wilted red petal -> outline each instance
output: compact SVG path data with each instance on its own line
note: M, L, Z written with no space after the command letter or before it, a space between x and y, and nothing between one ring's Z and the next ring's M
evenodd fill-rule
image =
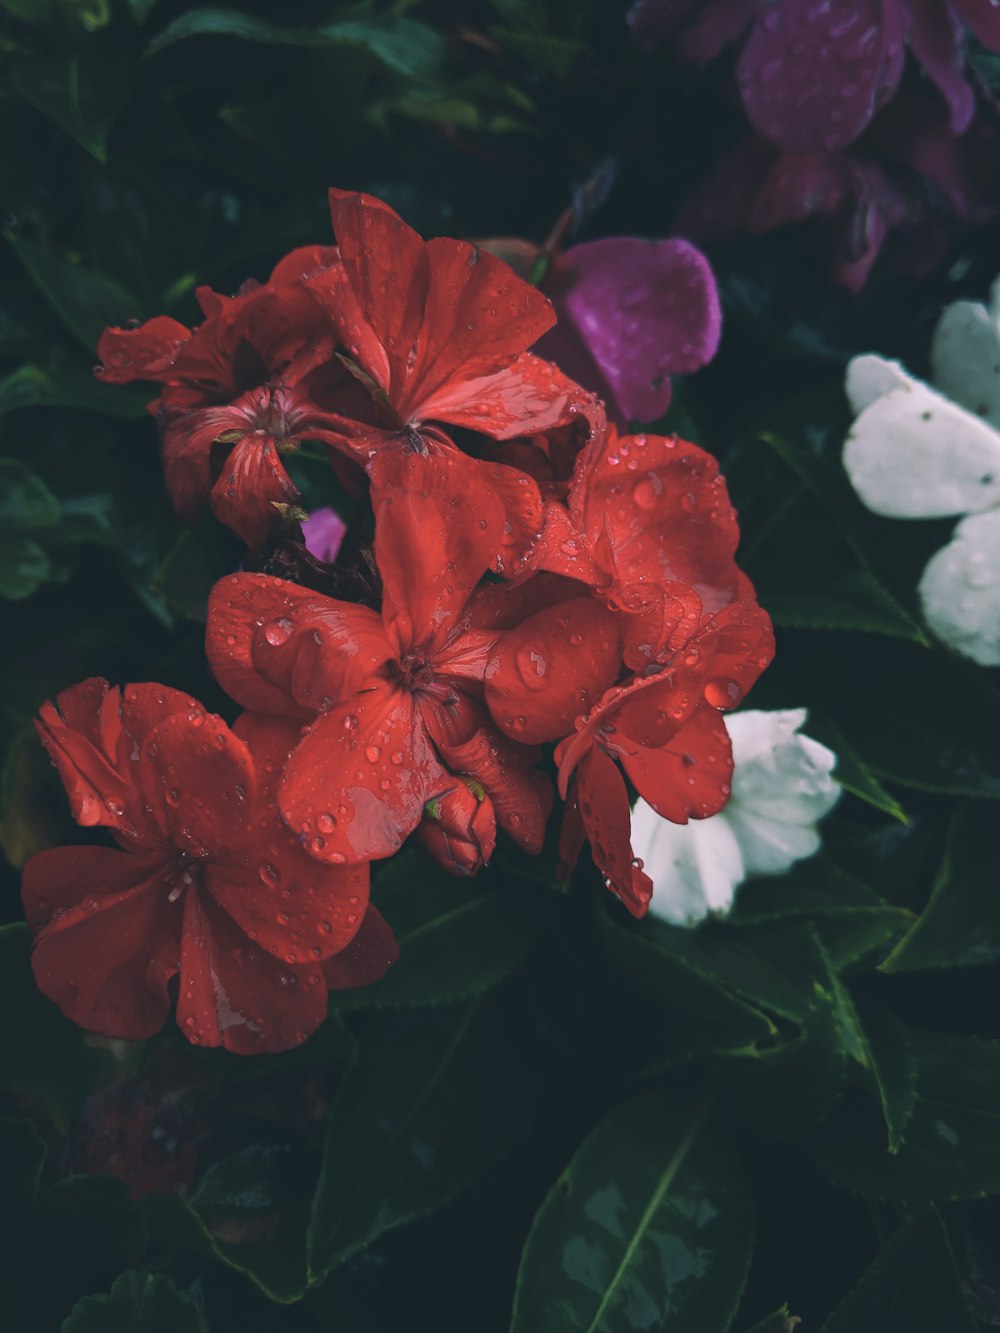
M906 0L906 15L909 21L907 40L914 57L918 60L929 78L935 83L948 104L951 132L956 135L962 134L969 128L975 109L974 91L963 76L965 60L963 45L963 26L951 5L943 5L934 0ZM1000 23L996 23L997 34L1000 38Z
M312 857L333 864L354 864L390 856L421 821L425 802L448 784L409 692L384 683L359 695L316 720L287 763L279 794L280 809L293 832L301 838Z
M327 1016L327 993L319 963L308 967L289 966L256 946L209 896L194 892L185 895L177 1021L187 1039L197 1045L220 1046L240 1054L281 1051L303 1043Z
M260 430L245 435L233 446L211 491L211 506L216 518L232 530L251 548L264 544L280 522L280 513L274 504L295 504L300 498L298 490L288 475L279 455L275 441Z
M638 746L633 749L619 748L617 752L626 773L640 795L662 816L676 823L686 823L689 818L703 818L716 813L726 804L730 793L733 767L729 736L720 714L712 707L701 705L667 743L659 748Z
M497 823L520 846L531 855L539 854L544 843L545 829L552 805L553 796L550 781L531 767L541 753L514 743L484 727L461 745L439 746L443 760L453 772L467 775L479 783L492 801Z
M175 846L198 856L222 853L245 842L256 799L256 777L248 749L220 718L200 710L169 715L147 735L138 767L146 804L152 807L153 817Z
M577 771L577 799L595 863L630 913L637 918L645 915L652 892L652 882L635 860L631 844L630 807L625 783L615 763L601 749L595 748L586 757Z
M168 982L179 968L181 907L169 902L170 883L164 859L131 854L102 847L70 847L45 850L26 864L21 888L28 920L38 935L31 961L38 986L73 1021L102 1035L130 1040L145 1039L160 1029L169 1011Z
M134 329L106 328L98 343L98 356L102 364L95 372L99 378L109 383L121 384L140 379L154 381L164 379L169 373L172 362L191 337L190 329L167 316L158 316Z
M288 714L299 704L300 716L327 709L363 688L392 653L377 613L367 608L341 602L269 575L242 574L226 577L215 584L209 599L205 646L213 672L227 693L243 706L257 712Z
M386 451L372 462L372 499L376 517L375 557L383 582L383 615L386 631L401 657L417 647L429 652L442 643L455 624L477 582L493 562L502 541L504 512L495 494L460 462L453 464L451 454L430 457Z
M399 950L389 925L373 905L369 905L359 930L345 950L324 962L322 968L325 981L331 990L349 989L369 985L379 980L398 959Z
M590 598L578 598L537 613L503 636L486 670L486 701L499 727L514 739L526 744L536 744L566 736L572 729L576 718L588 712L619 674L621 663L621 635L615 616L602 605Z

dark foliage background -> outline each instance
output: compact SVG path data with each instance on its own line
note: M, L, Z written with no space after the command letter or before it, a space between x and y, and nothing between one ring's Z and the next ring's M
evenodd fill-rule
M887 524L861 509L838 466L847 413L840 386L849 355L877 349L924 371L929 332L943 301L983 294L1000 267L996 229L957 233L948 262L917 283L897 270L891 249L859 298L829 288L820 240L808 226L712 252L727 314L721 354L680 390L667 423L721 456L743 522L743 559L778 627L778 657L751 700L761 707L810 706L810 732L836 749L847 794L826 826L826 851L785 878L745 886L731 921L689 932L632 923L589 877L554 887L554 854L528 865L506 849L473 885L447 879L414 852L378 869L375 894L403 946L400 966L370 991L344 995L329 1023L300 1051L249 1060L192 1049L173 1031L130 1049L87 1041L33 988L17 870L36 849L80 838L29 723L42 700L87 675L170 682L231 713L203 663L201 613L210 582L240 560L240 549L212 522L182 531L164 494L145 394L102 386L90 374L101 327L162 312L193 322L197 283L231 291L295 245L328 240L327 185L377 192L426 234L544 238L560 213L595 177L610 186L601 205L584 210L577 236L669 234L675 210L743 125L724 66L700 72L632 48L620 6L600 0L241 5L239 12L162 0L1 0L0 129L5 238L0 266L0 593L3 599L0 995L0 1326L13 1332L397 1333L403 1329L512 1330L784 1333L789 1312L822 1333L956 1333L1000 1327L1000 850L1000 680L933 645L921 626L913 589L947 524ZM302 456L297 477L310 504L333 496L324 466Z

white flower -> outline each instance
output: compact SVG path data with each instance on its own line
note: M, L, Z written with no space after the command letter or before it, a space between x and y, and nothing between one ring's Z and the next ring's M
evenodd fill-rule
M827 747L797 732L807 719L804 708L774 712L747 710L724 718L733 745L734 769L731 799L722 812L681 826L662 818L640 798L632 812L632 844L654 886L650 912L676 925L693 925L711 912L723 912L731 906L736 888L749 875L782 873L795 862L816 853L821 841L815 824L833 807L841 791L831 774L837 758Z
M926 621L938 637L983 666L1000 666L1000 279L992 290L990 306L964 301L946 307L935 330L931 358L935 389L910 376L900 365L871 354L855 358L848 367L846 390L857 416L844 448L844 467L863 502L877 514L899 518L925 518L969 515L957 526L953 540L928 562L919 589Z

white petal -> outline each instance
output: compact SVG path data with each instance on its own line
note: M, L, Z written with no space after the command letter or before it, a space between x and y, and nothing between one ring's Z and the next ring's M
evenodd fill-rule
M649 909L651 913L675 925L694 925L711 912L724 911L731 905L736 887L745 876L738 843L723 814L679 825L662 818L640 799L633 810L631 835L633 850L644 861L644 869L653 881L653 894Z
M845 390L854 412L858 414L880 397L894 388L911 383L911 378L898 361L888 360L874 354L866 354L853 358L847 366Z
M1000 510L967 518L957 526L953 540L932 558L925 569L920 585L925 618L936 635L958 651L984 666L1000 666Z
M843 464L862 501L874 512L890 517L909 518L939 517L979 511L1000 503L1000 432L975 415L954 404L917 379L909 379L875 400L856 420L844 446Z
M734 770L732 798L724 813L739 843L747 874L781 873L798 859L814 854L820 843L814 825L832 808L842 791L831 775L837 759L833 752L812 738L797 733L806 720L805 709L768 712L748 709L725 718L733 744Z
M952 304L944 310L936 328L931 353L934 383L943 394L1000 429L1000 330L987 308L979 303L963 301Z

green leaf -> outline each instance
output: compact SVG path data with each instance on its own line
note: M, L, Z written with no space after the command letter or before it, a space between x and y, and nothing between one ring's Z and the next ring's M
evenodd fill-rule
M237 538L207 512L202 512L193 528L181 530L174 546L153 576L151 592L162 599L173 609L190 618L205 623L208 597L217 580L239 567L245 549Z
M53 576L53 569L46 551L33 539L22 537L16 537L0 546L0 595L9 600L21 600L29 596Z
M916 1066L905 1028L889 1012L883 1011L865 1012L863 1030L868 1063L884 1116L888 1138L889 1154L898 1154L904 1142L906 1131L916 1105L917 1079Z
M917 1203L977 1197L1000 1193L1000 1044L992 1041L906 1028L903 1034L916 1079L912 1105L897 1152L887 1149L883 1107L860 1081L850 1088L837 1112L805 1141L820 1167L837 1183L880 1198Z
M22 463L12 458L0 458L0 530L4 535L51 527L60 520L60 503L41 479Z
M881 784L871 769L852 747L847 737L835 721L818 709L810 713L806 728L808 734L827 746L837 754L837 762L833 775L843 788L875 808L880 810L905 824L908 820L904 810L892 795Z
M908 933L881 966L882 971L890 972L919 969L960 967L994 962L1000 959L1000 846L997 839L997 808L991 804L969 803L957 807L950 825L944 861L928 904Z
M516 1041L501 1021L501 1013L482 1009L480 1001L467 1009L424 1013L414 1018L373 1019L363 1032L358 1061L342 1082L328 1120L324 1158L314 1198L308 1238L308 1258L311 1282L320 1282L333 1269L387 1231L440 1206L507 1153L525 1133L526 1086Z
M444 43L440 36L424 24L399 16L346 18L304 29L287 28L225 8L206 8L188 11L172 22L152 40L145 54L150 55L178 42L196 36L222 36L272 45L303 47L342 46L366 53L390 69L408 78L429 81L438 73L444 57Z
M661 1092L619 1106L590 1134L542 1204L527 1239L518 1274L511 1333L534 1333L538 1330L620 1333L624 1329L670 1328L671 1333L722 1333L730 1327L748 1273L753 1227L752 1201L728 1142L711 1128L705 1109L687 1107L673 1094Z
M69 331L91 352L95 351L100 334L108 325L120 325L143 314L139 301L111 278L94 270L68 262L50 251L29 243L6 230L6 236L37 288Z
M867 570L838 569L832 574L828 569L818 576L809 574L797 560L782 567L787 573L778 586L770 579L761 579L758 590L761 602L779 627L851 631L880 634L926 644L926 638L915 621Z
M60 1013L56 1006L39 991L30 966L31 931L23 922L0 927L0 1088L9 1093L42 1100L60 1131L67 1132L73 1112L88 1093L114 1076L115 1061L109 1052L86 1044L84 1032Z
M824 1323L820 1333L901 1333L913 1333L916 1329L941 1330L950 1333L977 1333L978 1326L966 1305L945 1229L937 1209L932 1209L904 1221L841 1305Z
M31 364L25 365L0 380L0 416L11 411L33 407L78 408L124 419L139 419L145 416L150 391L124 386L107 385L96 379L89 368L82 367L76 359L57 349L53 354L47 367Z
M102 164L107 160L107 133L131 96L131 85L124 67L111 63L92 50L80 52L49 54L26 51L19 53L13 64L12 83L18 93L69 134Z
M171 1279L163 1275L132 1271L123 1274L115 1281L108 1295L89 1296L79 1301L63 1324L61 1333L207 1333L207 1326L197 1304L192 1297L179 1291Z
M460 1002L485 993L521 965L537 941L544 924L546 904L532 885L529 889L489 870L472 881L449 875L432 862L413 853L403 853L377 871L372 897L392 928L400 948L400 961L379 981L368 987L331 993L337 1010L398 1009Z

